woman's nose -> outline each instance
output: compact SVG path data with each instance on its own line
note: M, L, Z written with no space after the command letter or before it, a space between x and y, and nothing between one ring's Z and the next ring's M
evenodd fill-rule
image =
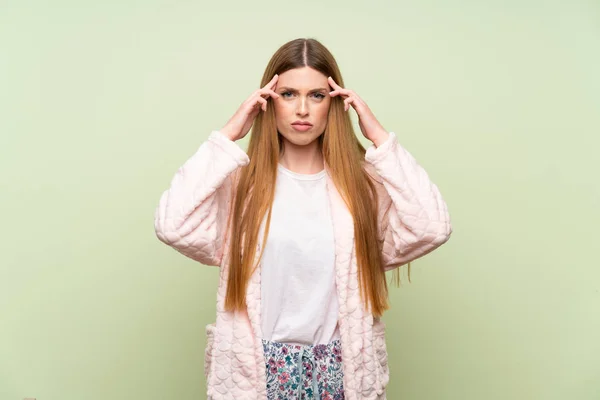
M307 100L303 98L304 99L300 99L297 111L298 116L299 115L305 115L308 113L308 109Z

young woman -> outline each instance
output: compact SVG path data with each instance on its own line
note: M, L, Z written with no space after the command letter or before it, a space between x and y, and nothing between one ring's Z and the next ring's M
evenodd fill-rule
M271 58L260 85L221 129L215 130L174 175L169 189L162 194L154 219L158 239L202 264L220 266L216 322L208 325L205 367L209 399L384 399L389 376L384 323L379 319L388 306L388 290L384 274L430 252L446 242L452 233L448 209L438 189L412 155L398 143L395 133L385 130L362 99L353 90L345 89L338 65L330 52L315 39L297 39L284 44ZM356 137L348 111L351 107L358 113L360 130L373 145L366 150ZM237 144L252 128L247 153Z

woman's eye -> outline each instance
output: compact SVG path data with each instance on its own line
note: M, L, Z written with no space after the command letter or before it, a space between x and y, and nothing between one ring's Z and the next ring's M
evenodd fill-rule
M292 96L294 94L291 92L288 91L280 93L282 94L280 95L285 98ZM324 94L320 93L314 93L313 95L318 99L320 100L326 97Z

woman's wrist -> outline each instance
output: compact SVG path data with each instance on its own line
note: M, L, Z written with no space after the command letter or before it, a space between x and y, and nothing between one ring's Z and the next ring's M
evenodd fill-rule
M371 140L377 149L379 147L389 138L390 135L389 132L385 131L381 131Z
M230 140L235 142L237 140L232 133L227 130L227 128L222 128L222 129L218 131Z

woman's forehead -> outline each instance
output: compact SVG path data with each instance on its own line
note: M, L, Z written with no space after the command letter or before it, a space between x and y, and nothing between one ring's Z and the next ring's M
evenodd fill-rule
M308 91L325 88L326 90L329 87L327 77L322 73L310 67L303 67L289 70L279 75L277 82L277 88L284 87L301 91Z

